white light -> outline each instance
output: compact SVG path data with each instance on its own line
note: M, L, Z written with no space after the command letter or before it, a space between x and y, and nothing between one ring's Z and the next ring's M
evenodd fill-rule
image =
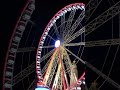
M40 58L40 56L37 56L37 58Z
M41 51L38 51L38 53L41 53Z
M47 35L48 33L46 30L45 34ZM49 28L48 27L48 29L49 29Z
M71 7L69 7L68 10L69 12L71 9Z
M57 40L55 43L55 47L59 47L60 45L60 40Z
M81 6L84 11L85 7L82 5L83 6Z
M85 85L85 81L81 82Z
M56 18L56 20L59 19L59 14Z

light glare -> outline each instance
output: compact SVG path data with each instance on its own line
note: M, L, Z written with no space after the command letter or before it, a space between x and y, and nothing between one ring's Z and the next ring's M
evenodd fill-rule
M55 47L59 47L60 45L60 40L57 40L55 43Z

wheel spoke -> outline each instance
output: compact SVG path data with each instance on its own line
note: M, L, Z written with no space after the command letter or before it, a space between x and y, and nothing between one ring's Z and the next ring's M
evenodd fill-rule
M83 26L83 28L79 30L71 36L65 41L65 43L69 43L70 42L79 36L83 33L85 32L85 28Z
M85 13L86 11L85 15L86 19L85 17L85 22L87 22L94 12L101 2L103 0L90 0L86 6L86 9Z
M83 10L77 19L74 23L69 31L68 30L67 36L64 36L67 38L71 36L74 32L78 26L79 24L80 26L80 24L83 19L85 15L85 10Z
M29 75L35 71L35 62L33 62L33 63L19 73L15 76L14 76L12 80L13 80L13 86L22 80Z
M85 61L86 66L96 73L97 74L99 75L109 83L115 87L119 89L120 89L120 85L107 76L96 68L92 65L89 63Z
M82 29L86 29L84 30L86 34L87 35L103 24L113 17L113 16L117 15L120 11L119 7L120 3L119 1L117 4L116 4L112 7L99 16L91 22L81 29L74 34L69 38L66 40L66 43L69 43L70 42L80 35L82 34L80 33L79 33ZM114 12L111 11L115 10L114 11Z
M44 75L48 66L50 62L50 58L44 66L41 72L42 72L43 76Z
M48 46L44 46L41 48L54 48L56 46L54 45L50 45Z
M103 13L96 18L85 26L86 32L85 30L87 36L89 34L92 32L102 25L115 16L120 13L120 1L114 5Z
M85 64L85 61L84 61L73 53L69 50L66 48L65 48L68 52L80 61L81 63Z
M60 30L60 34L61 38L63 38L63 34L65 26L65 14L63 14L63 16L61 18L61 23Z
M56 24L55 22L53 26L53 27L55 31L57 38L61 37L60 36L57 25Z
M66 66L66 70L65 70L69 75L70 78L70 74L71 68L70 70L71 65L71 61L69 56L67 52L64 48L63 46L63 53L62 51L64 59L64 63Z
M67 33L68 35L68 31L69 31L73 20L76 10L72 10L70 13L69 17L67 21L68 21L65 27L64 34L63 32L64 38L65 41L66 37Z
M120 3L120 1L113 6L107 10L99 16L89 23L84 27L78 31L65 41L67 43L71 42L73 40L79 36L80 35L82 34L80 33L79 32L84 29L86 35L90 34L92 32L102 25L110 19L116 15L120 13L120 7L119 9Z
M50 56L51 56L55 49L53 49L47 53L42 57L41 56L40 63L46 59Z
M53 40L55 41L55 39L53 39L50 35L46 35L49 37Z
M52 90L57 89L56 88L59 82L58 81L61 74L60 75L61 69L61 64L58 64L57 73L56 71L55 79L53 83L53 85ZM54 89L53 88L54 86Z
M35 86L35 78L29 86L27 90L33 90Z
M46 73L44 77L43 82L45 85L50 86L51 82L53 78L53 76L55 72L56 66L57 68L58 61L58 59L57 55L58 57L57 53L58 55L57 50L58 50L57 48L53 54L50 59L51 59L46 71Z
M84 64L93 71L99 75L104 79L115 87L119 89L120 89L120 85L108 77L103 73L89 63L85 61L84 61L73 53L69 50L66 48L65 49L75 57L81 62Z
M119 38L117 39L112 39L104 40L92 41L85 42L85 47L89 47L100 46L112 45L116 45L120 44L120 39Z
M85 45L85 42L80 42L78 43L74 43L64 44L64 46L76 46Z

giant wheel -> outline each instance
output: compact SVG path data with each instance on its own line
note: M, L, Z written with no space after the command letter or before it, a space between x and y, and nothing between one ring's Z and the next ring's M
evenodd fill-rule
M36 70L38 78L38 86L46 86L52 89L53 90L65 90L67 89L76 87L77 88L79 87L80 89L80 84L82 84L82 80L84 76L84 70L80 61L83 61L79 59L77 59L79 55L80 56L82 57L82 53L84 49L85 41L84 35L85 29L86 28L81 29L84 25L85 8L85 5L82 3L75 3L67 6L60 10L50 21L46 27L42 35L38 48L36 64ZM79 74L77 70L77 68L81 68L82 74L79 69ZM74 85L75 84L79 82L77 81L81 81L78 86ZM79 33L79 36L76 35ZM72 36L72 40L71 38Z
M82 54L82 58L85 62L86 61L90 63L87 63L89 68L86 67L86 82L88 87L90 87L90 83L95 80L98 84L99 89L104 90L110 88L111 90L111 88L115 90L120 87L118 83L120 83L119 77L119 51L120 53L119 46L120 42L119 27L119 15L120 11L119 7L120 5L120 1L118 0L105 0L107 1L99 0L89 0L89 1L86 5L85 24L83 23L83 27L85 26L85 38L86 40L84 50ZM34 36L32 30L36 29L31 28L32 23L30 22L33 21L34 23L34 20L30 20L30 16L35 8L34 7L34 0L30 0L28 3L23 11L27 13L23 13L17 23L10 42L6 59L4 72L3 83L3 90L12 90L10 89L16 90L18 87L23 89L24 90L34 90L36 81L33 76L35 75L35 53L36 55L35 49L36 45L39 40L37 40L33 39ZM71 42L76 42L77 47L76 49L80 48L80 53L78 54L81 54L83 45L81 47L79 46L81 43L77 44L77 40L70 41L70 40L74 39L73 37L69 37L69 38L70 43L65 45L70 45L68 46L64 46L73 52L72 54L68 51L68 56L73 59L70 60L74 61L79 59L75 59L74 56L78 56L80 57L81 56L75 53L75 55L73 54L74 52L72 48L73 43ZM47 47L47 46L42 48L42 52L43 52L42 56L46 55L48 51L53 50L53 46ZM46 40L51 42L45 43L43 44L50 45L54 45L55 41L49 36L48 35L46 39ZM59 32L60 30L61 22L64 22L63 20L65 19L62 17L60 17L57 22L55 20L55 23L59 22L56 26L58 26ZM82 63L81 66L83 69L81 68L79 69L81 70L78 76L80 77L84 71L84 67ZM50 56L46 57L48 58L45 57L45 63L43 60L43 66L41 64L41 69L42 69L45 64L46 60L49 60ZM55 32L55 33L51 33L55 40L59 40L61 37L57 38ZM27 42L23 41L28 34L28 32L33 34L29 34L30 38L25 41ZM67 12L66 17L64 18L68 19L70 16L70 12ZM66 21L65 23L67 26L67 22L71 24L74 24L69 22L70 21ZM78 28L80 28L81 23L76 31L77 33ZM23 42L27 44L22 45ZM72 22L75 22L74 18ZM26 34L22 32L26 31ZM29 59L29 62L25 61ZM27 7L29 4L31 6ZM25 83L26 81L30 83ZM55 31L54 27L53 32ZM50 31L47 33L50 34ZM49 56L51 54L49 53L48 53ZM69 71L70 70L66 71L68 73ZM68 28L70 28L68 24ZM63 39L61 42L64 41ZM36 25L36 23L33 24ZM79 34L78 37L80 37ZM39 33L41 32L36 32Z
M114 89L120 88L120 85L110 78L110 74L112 77L112 70L115 63L115 60L117 60L119 49L119 44L120 44L119 40L119 36L120 36L118 32L120 32L118 27L116 31L114 31L114 25L115 20L114 17L118 18L120 17L116 16L120 11L119 8L120 2L107 0L107 2L95 0L90 0L88 4L86 6L86 17L83 23L85 22L86 23L82 26L80 22L81 21L76 21L83 17L81 17L75 21L74 16L75 15L70 13L66 14L68 18L66 23L64 23L64 21L66 22L65 17L63 13L64 18L62 16L60 21L59 18L59 14L62 10L58 13L58 17L55 15L49 23L44 32L39 44L36 62L37 62L36 65L38 77L38 86L40 85L47 86L51 88L51 83L50 83L53 79L52 80L51 74L52 74L54 78L54 72L56 72L55 68L51 67L57 64L52 62L57 56L53 54L54 58L49 56L51 52L46 54L44 53L50 50L50 48L54 47L54 45L53 45L57 39L61 41L62 43L60 47L63 46L68 49L65 50L69 52L69 57L72 58L74 57L74 60L79 60L81 63L86 65L88 74L87 73L86 77L93 77L94 81L91 85L88 82L88 87L89 85L90 89L98 87L96 82L100 83L99 84L99 89L108 87L111 88L116 88ZM44 64L40 61L42 61L41 54L46 57L47 61L49 59L51 60L49 65L45 64L46 66L44 67ZM84 28L86 30L85 33L85 37L86 41L85 43L80 41L81 39L81 33L84 32ZM104 27L108 29L107 24L111 24L111 28L109 31L107 30L102 31L101 29ZM75 46L74 50L75 49L79 48L78 52L82 53L82 58L79 53L74 52L73 48ZM46 38L46 33L50 39L44 43L44 41ZM62 25L62 29L64 29L62 37L61 36L61 29L59 29ZM85 44L85 48L81 50L81 45L82 45ZM48 33L49 30L55 30L56 35L55 33L54 35L54 31ZM115 53L112 57L111 55L112 50ZM52 89L57 84L53 82L53 86ZM44 77L43 71L45 70L46 72ZM97 10L101 9L102 7L102 10L98 12ZM94 68L94 66L95 61L97 63ZM107 5L107 7L104 6L104 9L102 5ZM107 62L111 66L107 67L108 66ZM60 22L60 25L56 23ZM47 65L47 71L45 68ZM110 23L105 23L108 21ZM120 25L118 23L117 26L119 26ZM111 61L106 61L109 59ZM65 24L65 28L63 25ZM55 35L57 36L59 37L55 37ZM108 7L113 6L110 8ZM89 81L88 78L87 81ZM95 58L96 60L93 59ZM55 66L58 67L60 66ZM108 71L103 71L106 70ZM109 85L111 84L112 86Z

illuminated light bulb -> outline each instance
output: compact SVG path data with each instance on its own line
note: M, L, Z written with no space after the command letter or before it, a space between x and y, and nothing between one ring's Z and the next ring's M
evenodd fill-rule
M55 46L56 48L60 46L60 40L58 40L55 42Z

